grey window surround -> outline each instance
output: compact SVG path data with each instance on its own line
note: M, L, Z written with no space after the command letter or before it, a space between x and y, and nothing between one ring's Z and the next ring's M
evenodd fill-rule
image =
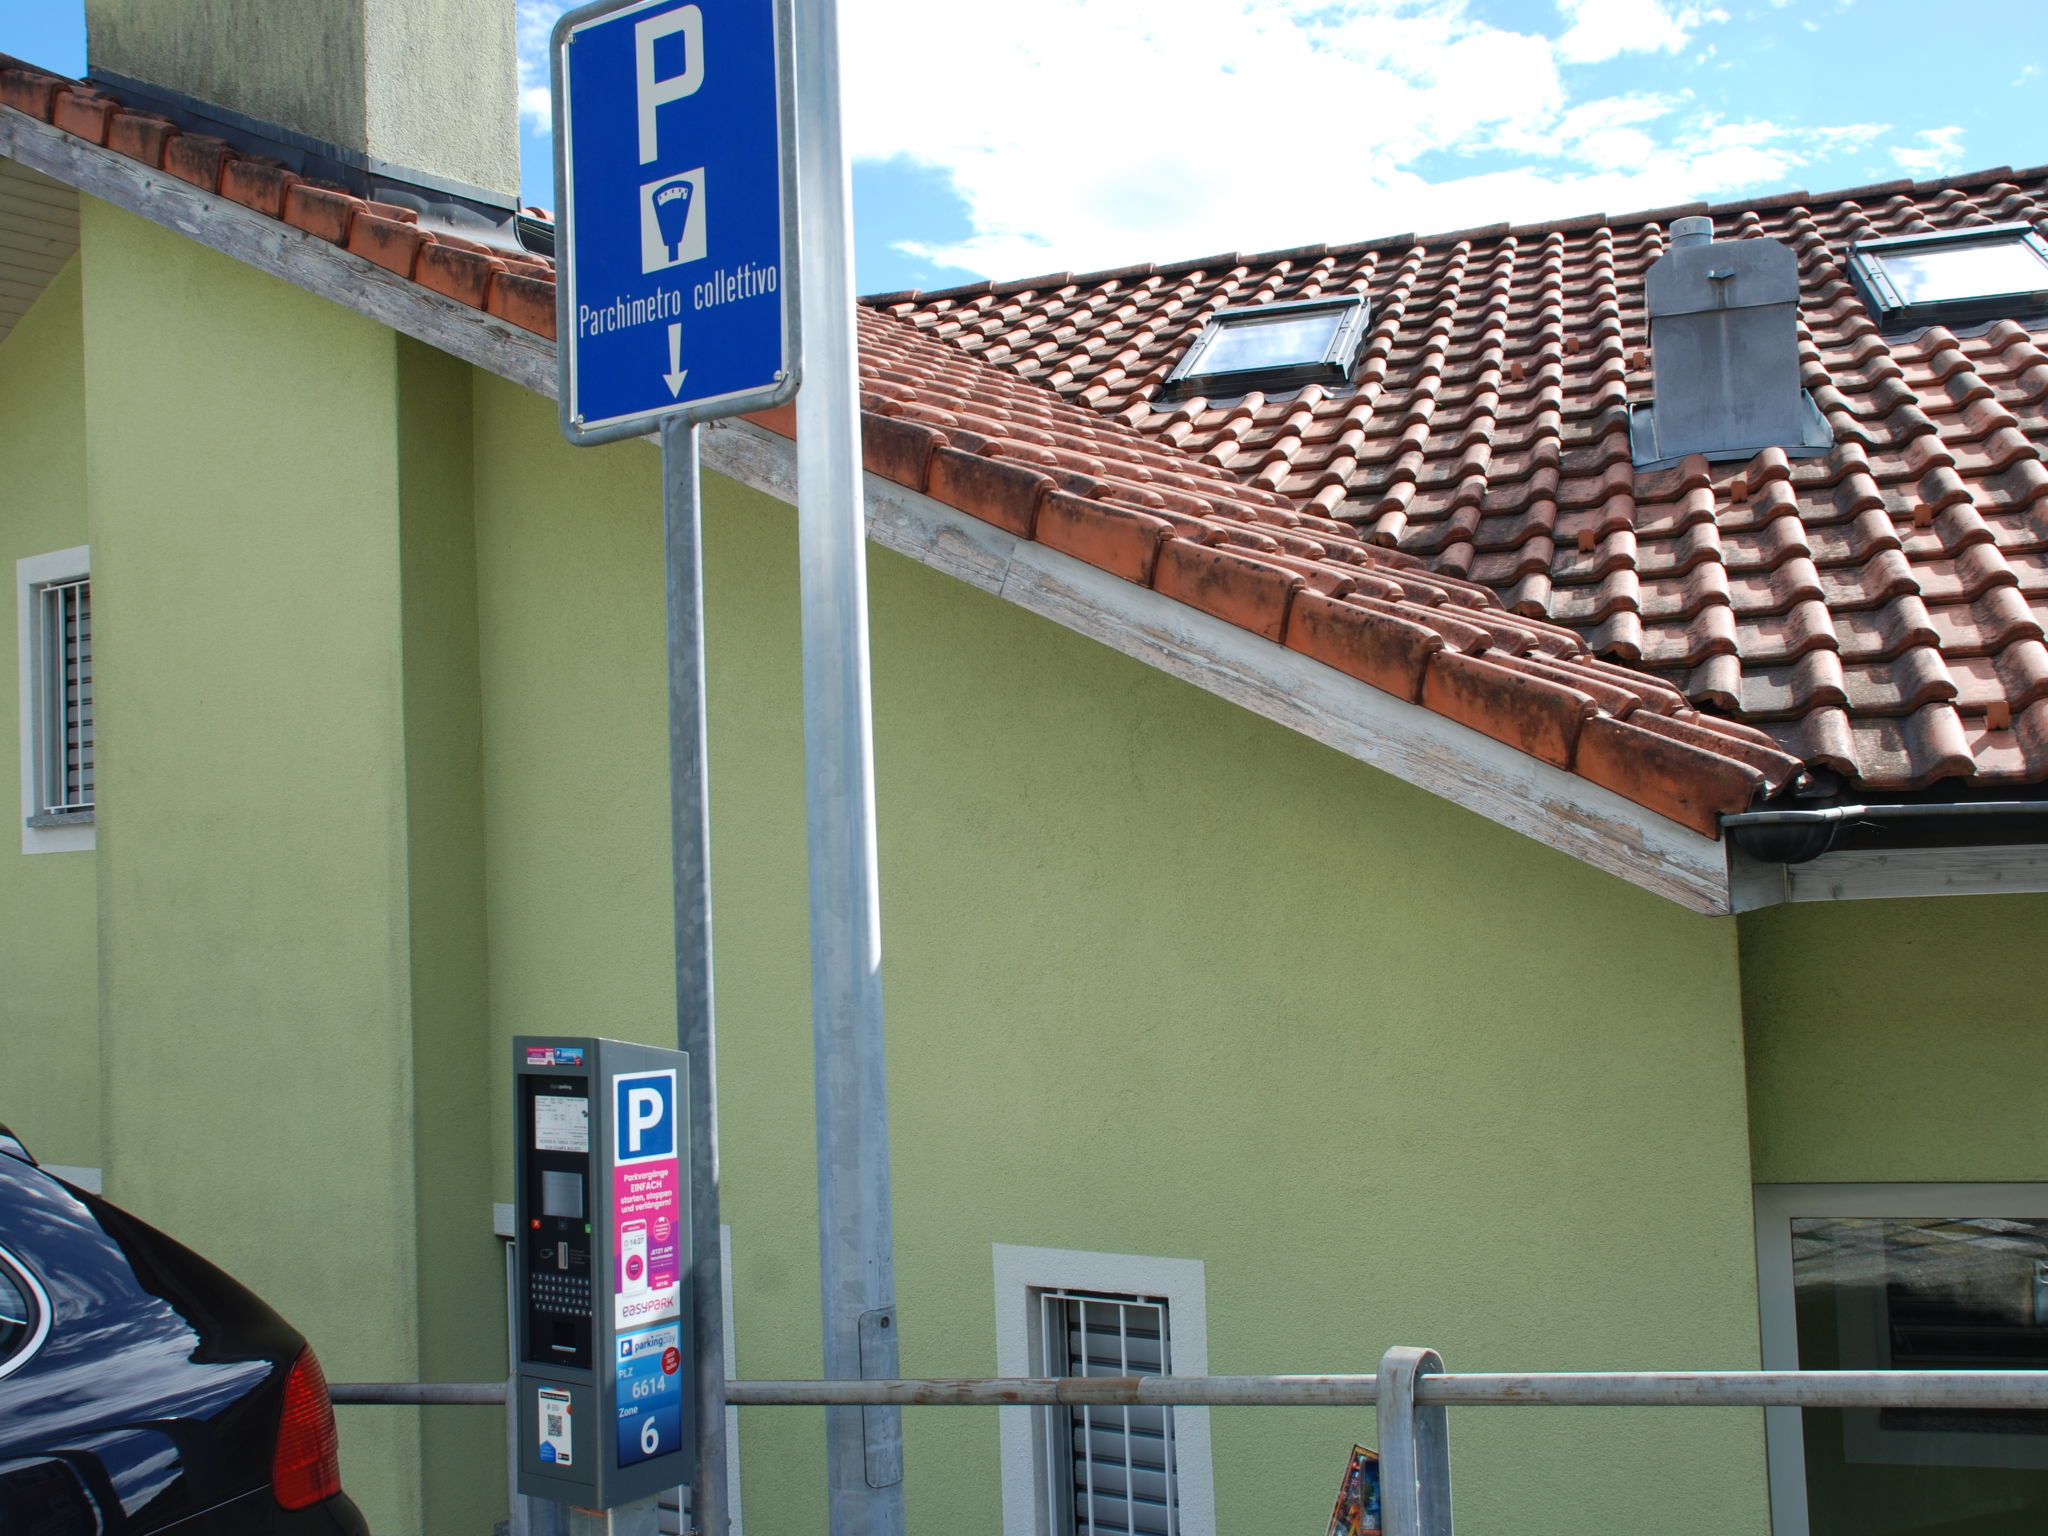
M31 591L34 660L28 683L33 689L35 792L35 809L25 820L29 828L41 829L91 824L94 818L94 722L90 574L37 584Z

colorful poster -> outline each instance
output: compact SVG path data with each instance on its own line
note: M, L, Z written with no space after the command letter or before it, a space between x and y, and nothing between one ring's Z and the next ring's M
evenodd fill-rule
M682 1438L682 1381L678 1323L618 1336L616 1366L617 1464L622 1467L680 1449Z
M1354 1444L1329 1528L1328 1536L1380 1536L1382 1529L1379 1459L1375 1451Z
M676 1133L677 1073L672 1069L618 1075L613 1079L615 1140L612 1197L614 1326L621 1332L680 1317L682 1189Z
M646 1164L615 1168L613 1188L615 1327L624 1328L680 1317L680 1172L677 1159L669 1158Z
M573 1466L570 1393L566 1389L543 1387L538 1389L538 1424L540 1440L537 1455L542 1463L559 1467Z

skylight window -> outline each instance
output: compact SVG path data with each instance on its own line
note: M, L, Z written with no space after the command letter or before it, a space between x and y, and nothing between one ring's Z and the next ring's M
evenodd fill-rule
M1856 242L1850 250L1850 266L1856 285L1881 325L1891 328L1974 322L2009 317L2048 315L2048 244L2030 224L2012 224Z
M1337 299L1311 300L1220 311L1213 316L1165 382L1167 396L1239 396L1254 390L1268 392L1298 388L1310 382L1348 383L1369 312L1363 296L1347 295Z

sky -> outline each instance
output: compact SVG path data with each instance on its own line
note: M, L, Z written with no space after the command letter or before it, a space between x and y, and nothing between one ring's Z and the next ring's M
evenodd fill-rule
M841 0L847 138L854 161L857 282L868 293L1367 238L1808 190L2048 160L2048 39L2040 0L1708 0L1002 0ZM569 0L505 0L519 16L524 200L553 206L545 54L547 31ZM83 0L0 0L0 49L68 73L84 70Z

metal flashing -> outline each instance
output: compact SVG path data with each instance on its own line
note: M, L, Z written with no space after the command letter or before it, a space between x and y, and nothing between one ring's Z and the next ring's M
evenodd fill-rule
M118 99L131 99L186 129L221 137L237 148L279 158L298 174L349 183L356 178L374 185L407 188L507 215L516 211L518 199L458 180L404 166L197 98L181 91L95 66L88 70L87 80ZM357 195L391 201L381 193L349 187Z
M1696 453L1710 462L1746 462L1767 448L1776 448L1791 460L1825 457L1834 447L1832 432L1821 410L1808 391L1801 390L1802 410L1801 442L1794 444L1759 444L1715 450L1668 453L1659 446L1654 399L1627 403L1631 463L1639 473L1675 468Z

